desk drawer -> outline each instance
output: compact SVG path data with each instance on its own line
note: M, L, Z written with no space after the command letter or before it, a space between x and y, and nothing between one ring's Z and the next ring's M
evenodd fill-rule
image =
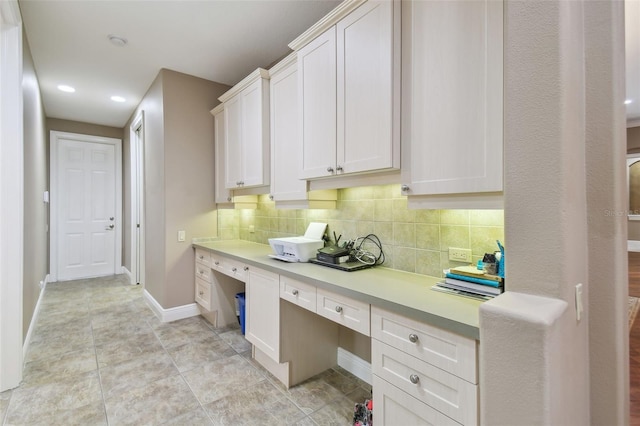
M316 313L317 306L316 287L312 285L284 276L280 276L280 298L288 301L312 312Z
M195 283L195 299L196 303L200 304L203 308L209 311L211 310L211 284L197 277L196 276Z
M374 407L374 412L376 424L389 425L427 425L450 426L460 426L460 423L456 422L433 408L404 392L375 375L373 375L373 398L376 403Z
M211 283L212 281L212 271L210 267L202 264L196 261L195 266L195 276L198 278L202 279L204 281Z
M218 271L224 274L239 280L246 283L249 267L244 263L222 257L219 257L215 255L212 255L211 260L213 270Z
M211 259L211 255L209 251L203 249L197 248L195 250L195 259L196 263L199 263L204 266L210 269L212 264Z
M434 408L449 417L465 425L478 424L478 395L477 386L425 362L419 360L393 347L372 339L372 370L374 374L419 400Z
M367 336L370 336L370 305L366 303L341 295L336 294L317 287L317 314L325 317L335 322L343 325Z
M373 338L399 349L421 360L429 363L477 385L477 346L475 340L393 313L374 306L371 310L371 334Z

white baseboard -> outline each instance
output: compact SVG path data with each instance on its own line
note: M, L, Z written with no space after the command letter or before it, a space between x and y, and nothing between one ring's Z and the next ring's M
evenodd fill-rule
M121 273L127 276L128 280L129 280L130 284L135 285L134 279L132 276L131 272L124 266L122 266L121 269Z
M636 252L640 252L640 241L634 240L628 240L628 251Z
M370 363L350 352L338 346L337 359L338 365L352 374L369 384L372 384L372 371Z
M200 311L196 303L165 309L157 302L149 292L145 289L143 293L145 299L157 317L164 323L192 317L200 315Z
M47 285L50 281L50 276L51 275L47 274L42 282L43 284L39 294L38 300L26 335L23 345L23 360L25 359L28 351L32 335L34 329L38 319L41 302L43 299L44 294Z

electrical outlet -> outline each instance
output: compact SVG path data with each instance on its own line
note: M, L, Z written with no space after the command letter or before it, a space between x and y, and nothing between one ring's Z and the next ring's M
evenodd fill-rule
M449 261L466 262L472 262L472 250L468 249L449 247Z

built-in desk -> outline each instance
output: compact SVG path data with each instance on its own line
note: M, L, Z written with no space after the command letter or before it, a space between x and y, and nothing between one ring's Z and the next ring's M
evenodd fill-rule
M352 272L346 272L308 263L288 263L270 258L271 248L267 245L236 240L196 243L196 301L209 311L215 311L214 322L223 327L232 317L223 301L217 301L213 295L219 294L227 298L244 282L246 297L246 337L253 345L253 357L287 386L292 386L335 365L338 342L338 327L347 327L371 338L373 383L376 417L381 424L389 423L391 419L434 423L475 424L478 418L478 387L477 358L479 301L432 291L431 287L440 279L379 267ZM235 286L232 290L221 288L230 286L225 279L230 279Z

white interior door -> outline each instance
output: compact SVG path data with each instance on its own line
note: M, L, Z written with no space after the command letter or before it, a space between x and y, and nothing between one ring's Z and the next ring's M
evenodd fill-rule
M55 280L67 280L116 274L119 270L121 233L120 220L121 215L119 198L121 194L119 182L120 141L112 139L52 132L52 243L52 271Z
M131 180L131 227L130 231L131 235L131 284L144 284L145 280L144 259L144 113L142 110L134 120L130 128Z

